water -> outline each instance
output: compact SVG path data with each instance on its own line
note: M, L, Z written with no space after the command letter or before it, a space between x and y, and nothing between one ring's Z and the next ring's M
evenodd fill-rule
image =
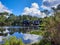
M28 44L29 43L34 43L40 41L42 38L42 36L32 34L28 34L24 33L25 34L16 32L13 34L12 35L12 36L16 36L16 38L20 39L21 38L22 39L24 43Z
M9 33L6 37L0 36L0 43L4 42L3 41L2 38L8 38L10 36L14 36L18 39L20 39L20 37L25 44L34 43L40 41L42 38L42 36L32 34L28 34L24 33L25 34L16 32L15 33L11 35Z
M8 35L4 37L5 36L0 36L0 44L4 42L3 41L2 39L4 38L8 38L10 36L14 36L18 39L20 39L20 37L25 44L34 43L40 41L42 38L42 36L31 34L24 33L20 32L19 34L19 32L15 32L11 35L9 34L10 30L7 29L10 28L15 28L11 31L14 31L14 29L18 30L18 28L22 28L23 27L17 26L9 26L11 27L3 26L5 27L0 27L0 28L4 28L6 30L2 32L4 33L8 33ZM19 30L20 30L21 29L19 29ZM25 29L25 31L26 31L26 30ZM1 33L1 32L0 31L0 33Z
M3 36L0 36L0 44L3 44L4 43L3 38L7 38Z
M0 43L2 41L2 37L4 36L0 36Z

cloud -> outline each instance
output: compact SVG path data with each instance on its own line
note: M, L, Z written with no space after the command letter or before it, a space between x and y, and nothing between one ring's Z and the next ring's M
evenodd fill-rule
M50 8L48 7L52 8L50 7L56 7L54 8L58 7L56 6L60 4L60 0L43 0L43 5L41 6L45 7L43 6Z
M51 8L53 7L58 8L56 7L60 4L60 0L43 0L41 8L42 7L44 9L46 9L51 12L50 13L48 16L51 16L52 15L53 17L54 13L54 12Z
M10 9L9 11L7 7L5 7L0 1L0 13L3 12L13 13L10 11Z
M32 8L35 8L39 9L39 5L36 3L32 3Z
M36 3L32 3L32 5L29 9L29 7L25 7L24 9L24 13L23 11L22 15L29 15L39 17L43 18L47 15L44 13L42 13L39 9L39 5Z

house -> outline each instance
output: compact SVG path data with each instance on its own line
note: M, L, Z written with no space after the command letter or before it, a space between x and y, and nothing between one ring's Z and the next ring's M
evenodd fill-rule
M33 29L36 30L34 29L38 30L39 28L40 21L38 20L34 20L33 23Z
M28 20L23 20L22 23L23 26L30 26L30 21Z
M33 25L39 25L40 23L40 21L39 20L35 20L34 22L33 20Z

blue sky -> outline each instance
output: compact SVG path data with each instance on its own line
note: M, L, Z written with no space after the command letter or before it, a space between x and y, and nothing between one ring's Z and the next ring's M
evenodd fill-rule
M20 14L25 15L29 15L33 16L42 17L42 18L46 16L46 15L50 16L54 14L53 13L51 7L55 7L56 8L59 3L60 5L60 0L0 0L0 12L11 12L16 15L22 15ZM45 9L47 9L47 10L51 12L48 14L40 12Z
M16 15L17 15L21 14L24 10L25 7L30 7L32 3L38 3L39 6L41 6L42 2L42 0L0 0L4 6L8 7L9 10L13 10L11 11ZM41 9L41 8L40 7L40 9Z

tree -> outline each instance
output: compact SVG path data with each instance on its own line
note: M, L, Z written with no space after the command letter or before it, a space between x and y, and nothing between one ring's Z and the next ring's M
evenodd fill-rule
M14 14L10 14L10 15L5 21L7 26L8 24L8 26L12 25L12 23L16 20L16 16Z
M13 36L14 37L10 37L9 41L8 39L4 39L5 42L4 45L24 45L24 42L23 44L22 39L17 39L17 38Z
M4 44L5 45L10 45L9 41L7 39Z
M21 38L19 41L19 45L24 45L24 44Z
M4 26L6 18L5 16L1 15L0 16L0 26Z
M60 10L60 3L57 7L57 10Z

